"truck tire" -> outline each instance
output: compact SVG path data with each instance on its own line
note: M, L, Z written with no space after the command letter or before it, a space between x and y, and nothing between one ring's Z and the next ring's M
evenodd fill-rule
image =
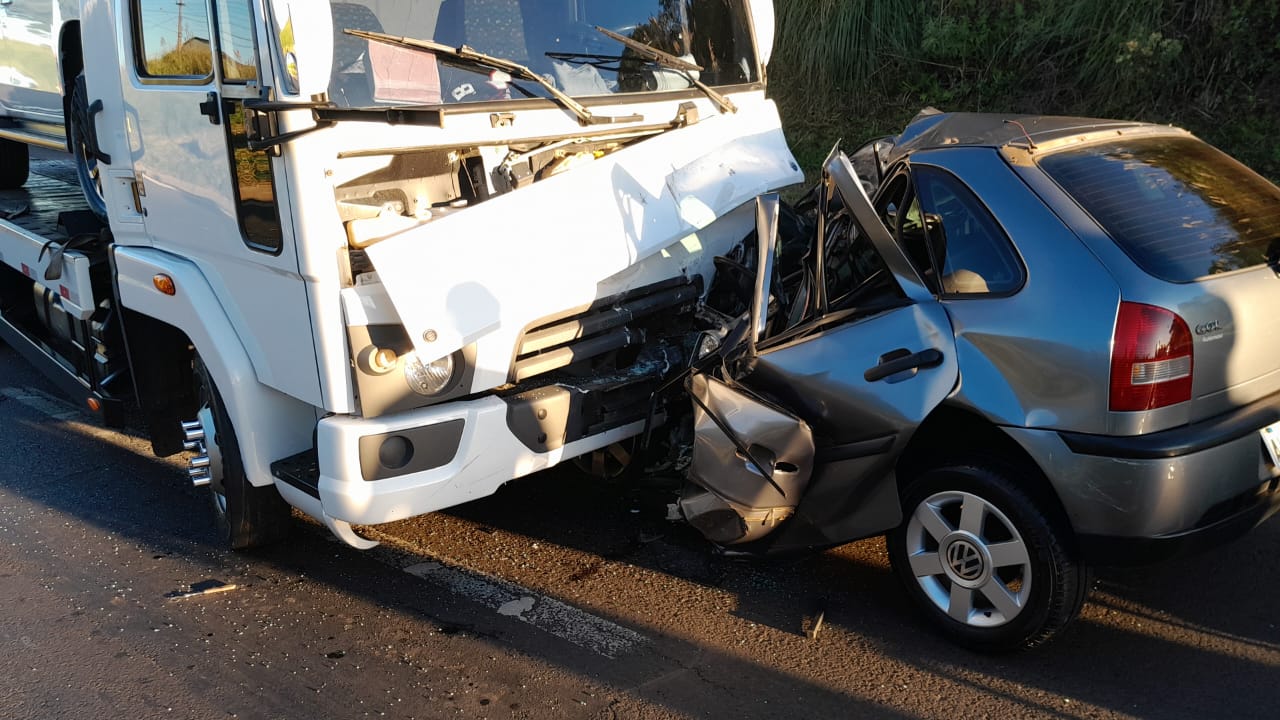
M246 475L234 428L219 392L202 361L197 356L194 366L197 396L201 407L200 415L211 427L204 427L207 455L218 458L212 469L209 486L215 518L222 541L232 550L240 551L271 545L287 536L291 523L291 508L273 486L258 487L251 484Z
M68 140L75 163L77 177L89 209L104 222L108 221L103 182L98 160L90 154L93 119L88 110L89 104L84 73L80 72L75 79L72 85L69 116L67 120L68 132Z
M1049 641L1079 614L1090 585L1090 569L1074 555L1068 526L1021 489L1017 471L983 461L950 463L920 474L902 490L904 522L886 538L891 564L913 601L942 633L959 644L978 651L995 652L1030 648Z
M7 139L0 139L0 190L8 190L18 188L25 184L29 176L29 147L23 143Z

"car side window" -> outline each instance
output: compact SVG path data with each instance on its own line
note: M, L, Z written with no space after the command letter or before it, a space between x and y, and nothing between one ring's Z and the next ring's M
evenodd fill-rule
M919 275L934 293L938 293L937 275L933 269L935 265L930 249L929 237L926 232L926 217L921 208L920 200L911 181L910 175L905 171L897 174L887 184L876 205L876 211L882 222L905 252Z
M927 279L935 292L950 296L1012 293L1021 287L1024 279L1023 270L1009 239L985 205L956 177L940 169L928 166L915 166L913 170L914 184L927 231L929 252L935 272ZM908 252L916 259L908 244Z

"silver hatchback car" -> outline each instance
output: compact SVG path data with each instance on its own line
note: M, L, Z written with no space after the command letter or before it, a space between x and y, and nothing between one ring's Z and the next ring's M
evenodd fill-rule
M1175 127L1073 118L923 113L900 135L870 143L849 158L833 152L818 190L794 214L762 200L757 243L723 260L708 303L728 316L749 317L685 382L694 405L694 438L688 485L680 500L683 516L710 539L732 551L761 556L829 546L887 532L890 557L909 594L946 635L972 648L997 651L1044 643L1078 614L1089 588L1089 566L1144 563L1240 536L1280 508L1280 189L1221 152Z

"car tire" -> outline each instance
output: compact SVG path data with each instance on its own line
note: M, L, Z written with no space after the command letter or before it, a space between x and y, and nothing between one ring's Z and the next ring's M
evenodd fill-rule
M216 458L211 474L209 487L214 514L221 540L230 549L239 551L262 547L278 542L287 536L291 523L291 508L274 486L255 487L247 478L234 428L219 392L203 363L197 356L194 368L197 395L200 405L200 415L205 433L206 454Z
M90 140L94 135L91 130L93 119L88 109L89 105L85 77L82 71L74 80L69 104L68 129L68 142L75 164L77 179L90 210L105 223L108 219L103 180L97 158L90 156Z
M1066 521L1036 502L1016 480L1023 473L984 461L948 464L921 473L902 489L904 521L886 538L891 564L914 602L945 636L965 647L987 653L1031 648L1049 641L1078 615L1090 587L1090 569L1076 557Z
M24 143L7 139L0 139L0 190L9 190L19 188L25 184L29 176L29 147Z

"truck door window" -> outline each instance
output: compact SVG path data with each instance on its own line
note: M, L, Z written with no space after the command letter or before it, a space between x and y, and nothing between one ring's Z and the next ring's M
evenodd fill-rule
M205 3L168 0L136 0L134 7L135 31L138 37L135 47L139 55L136 60L140 76L155 78L189 78L200 82L211 76L213 67L210 27Z
M247 0L224 0L217 3L219 39L219 54L223 83L244 83L255 80L257 75L256 51L252 20Z
M215 0L214 6L218 31L216 41L221 77L223 108L231 165L233 185L236 193L236 208L243 240L248 247L261 252L275 254L281 251L283 237L276 198L271 157L266 151L248 149L245 116L244 99L255 95L254 90L244 86L256 79L258 59L249 0Z

